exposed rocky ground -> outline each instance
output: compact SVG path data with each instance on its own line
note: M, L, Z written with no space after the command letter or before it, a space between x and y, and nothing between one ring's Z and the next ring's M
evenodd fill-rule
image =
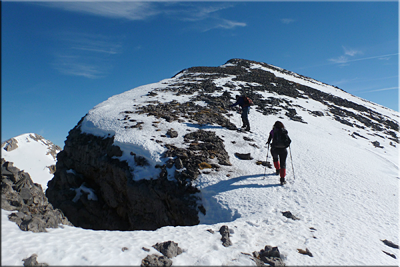
M42 232L46 232L46 228L56 228L61 224L68 225L72 225L59 209L54 209L45 196L41 185L33 182L29 174L13 166L13 163L1 159L2 191L1 208L10 211L16 211L9 215L9 220L16 222L22 231Z

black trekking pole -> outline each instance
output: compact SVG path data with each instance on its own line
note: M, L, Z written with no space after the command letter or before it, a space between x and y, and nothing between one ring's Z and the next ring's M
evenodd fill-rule
M295 176L293 164L292 155L290 146L289 145L289 150L290 154L291 162L293 174L294 180L295 178Z
M267 148L267 150L266 161L264 167L265 167L264 170L265 168L264 177L265 179L266 173L266 167L271 168L272 168L272 166L268 161L269 146L269 142Z

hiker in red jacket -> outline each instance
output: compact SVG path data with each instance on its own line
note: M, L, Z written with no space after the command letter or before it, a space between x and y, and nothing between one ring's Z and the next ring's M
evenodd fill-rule
M277 175L280 174L280 181L281 185L286 183L285 179L286 173L286 160L288 153L286 148L290 145L291 141L288 135L288 133L284 126L282 122L276 121L269 135L267 143L269 145L271 142L271 154L273 158L274 167L275 167Z
M245 128L246 131L250 131L250 126L248 116L250 110L251 100L245 96L241 95L243 96L236 95L236 101L234 104L230 105L230 107L234 107L234 106L238 105L241 107L242 111L241 115L242 121L243 124L241 128Z

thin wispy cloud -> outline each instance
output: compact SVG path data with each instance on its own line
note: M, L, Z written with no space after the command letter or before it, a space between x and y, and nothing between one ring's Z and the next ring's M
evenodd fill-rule
M363 53L361 50L359 50L342 46L342 47L344 51L344 55L342 55L336 58L332 58L328 60L330 61L337 64L345 64L353 60L350 59L350 58Z
M384 59L388 60L388 56L390 60L391 55L392 56L399 55L399 53L392 53L394 54L389 54L376 56L353 59L350 59L344 56L341 56L335 59L330 59L328 60L334 63L339 63L343 64L344 63L360 61L374 59L380 59L380 60Z
M281 19L281 22L285 24L289 24L295 22L295 20L290 18L285 18Z
M344 64L348 62L349 61L348 57L342 55L342 56L337 57L339 58L333 58L328 60L334 63L340 64Z
M121 18L129 20L143 20L161 13L161 11L156 8L153 3L147 2L125 1L110 1L106 2L98 1L84 1L74 2L65 1L61 2L45 2L41 4L51 7L57 8L69 11L90 14L104 17L115 18Z
M350 62L360 61L374 59L384 60L388 60L392 57L391 56L397 55L400 53L389 54L376 56L368 57L357 58L356 56L358 55L362 55L364 54L362 50L351 48L344 46L342 46L344 53L345 54L338 56L340 57L332 58L328 59L331 63L345 65Z
M89 63L86 59L76 56L71 56L62 54L58 54L56 57L55 62L51 65L61 73L66 75L79 76L92 79L104 77L106 72L105 66L101 64Z
M170 19L179 20L194 23L188 28L193 28L198 29L204 32L214 29L233 29L239 27L246 27L248 23L222 18L219 12L233 7L235 5L224 3L212 4L204 3L200 4L186 3L180 3L177 5L169 6L165 6L162 13Z
M70 49L83 51L92 52L103 54L109 54L111 55L119 53L122 46L122 44L115 40L105 36L101 35L80 33L65 33L59 38L68 43Z
M53 63L53 67L63 74L75 76L80 76L93 79L103 77L107 75L111 68L112 57L121 52L122 46L121 42L115 40L119 39L115 37L112 38L100 35L68 32L56 34L56 38L64 44L56 50L54 53L55 58Z
M233 20L229 20L220 16L219 11L233 7L233 4L221 3L215 4L203 3L199 4L187 3L152 2L120 1L110 1L106 2L98 1L83 1L79 2L45 2L40 4L50 7L61 9L68 11L88 14L115 19L138 20L145 20L159 16L163 16L169 19L186 21L195 23L196 28L200 28L204 31L217 28L224 29L233 29L239 27L244 27L248 25L244 22L241 22Z
M396 87L392 87L379 89L369 90L371 91L365 91L366 93L369 92L376 92L385 91L394 90L398 90L399 88L397 85Z
M345 55L353 57L354 56L358 54L362 54L363 52L361 50L351 49L353 48L348 48L344 46L343 47Z

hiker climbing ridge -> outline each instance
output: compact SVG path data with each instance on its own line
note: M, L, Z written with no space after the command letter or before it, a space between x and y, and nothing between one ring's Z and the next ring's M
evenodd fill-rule
M273 158L273 163L276 170L276 175L280 175L280 181L281 185L286 184L285 178L286 174L286 159L288 154L287 149L290 146L291 140L288 135L288 131L285 128L282 122L276 121L271 131L267 143L269 147L271 142L271 154Z

